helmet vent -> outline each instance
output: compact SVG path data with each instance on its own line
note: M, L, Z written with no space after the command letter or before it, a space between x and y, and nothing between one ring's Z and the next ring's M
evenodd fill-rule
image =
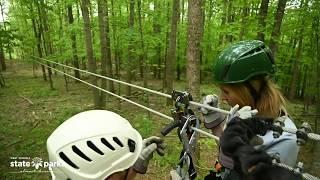
M93 161L88 157L79 149L77 147L73 145L72 148L73 151L82 158L90 162Z
M114 142L115 142L121 147L123 147L123 145L121 141L116 137L113 137Z
M134 152L136 147L136 145L135 141L131 140L133 139L128 139L128 144L129 150L130 152Z
M251 55L264 49L265 49L265 45L263 45L258 47L257 47L243 54L240 58L250 55Z
M115 149L105 138L101 138L101 142L110 149L114 151Z
M79 167L72 162L63 152L60 152L59 155L61 159L65 161L65 162L71 166L76 169L79 169Z
M104 153L94 145L91 141L87 141L87 146L91 148L92 150L101 155L104 155Z

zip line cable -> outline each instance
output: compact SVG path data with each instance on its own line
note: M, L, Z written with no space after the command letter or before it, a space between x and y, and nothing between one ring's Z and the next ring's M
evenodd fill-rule
M128 99L111 92L101 88L92 84L87 82L87 81L82 80L64 72L47 65L40 62L36 60L34 60L40 64L65 75L79 81L97 89L121 99L135 105L144 109L160 116L166 119L173 121L174 119L171 117L159 112L147 107L137 103ZM218 141L219 141L219 137L213 135L207 132L197 128L193 127L191 128L196 131L214 139Z
M150 89L139 86L125 82L111 78L94 73L80 69L49 60L46 59L33 56L31 56L31 57L46 61L57 65L82 72L93 75L97 77L98 77L116 82L122 84L129 86L145 91L152 93L168 98L172 99L171 95L170 95L160 92ZM218 108L213 107L208 105L204 105L200 103L192 101L189 101L190 104L193 105L200 107L201 107L226 114L230 114L230 112L229 111ZM320 135L313 133L307 133L308 138L315 140L320 141ZM284 127L282 127L283 131L294 134L296 134L297 130ZM205 132L206 131L202 132L200 131L202 130L198 131L208 136L209 133ZM209 136L217 140L218 137L214 136L216 137ZM155 111L157 112L156 114L160 112ZM116 98L118 96L117 94Z
M302 171L298 169L300 168L294 168L285 164L277 162L273 162L273 164L277 165L277 166L285 168L295 173L300 174L301 174L301 175L304 179L311 180L320 180L319 178L312 175L308 173L303 172L299 172Z
M82 72L93 75L98 77L116 82L122 84L136 88L142 90L156 94L167 98L172 98L171 95L170 95L160 92L146 88L132 84L128 83L118 80L104 76L94 73L80 69L70 66L66 65L56 62L42 58L41 58L33 56L32 57L39 59L55 64L65 67ZM219 112L226 114L230 114L229 111L217 108L210 106L204 105L200 103L192 101L189 101L190 104L197 106L202 107Z
M42 65L58 72L90 86L100 90L104 92L119 98L130 103L156 114L166 119L173 121L174 119L171 117L152 109L142 105L123 97L111 92L94 85L86 81L82 80L64 72L50 66L42 63L36 60L33 60ZM93 73L79 69L65 65L51 61L41 58L36 57L34 58L42 59L49 62L69 68L90 74L96 76L110 80L114 80L119 83L128 85L140 89L145 90L149 92L156 92L156 94L160 95L164 95L168 98L172 96L162 93L149 89L134 85L120 81L110 78ZM298 171L294 168L285 164L274 162L272 163L276 165L287 169L294 172L295 173L299 173L304 178L308 180L320 180L320 179L312 175L307 173L303 173ZM216 140L217 141L219 141L219 137L213 135L207 132L197 128L193 127L190 127L195 131L201 133ZM207 106L205 106L199 103L194 102L190 101L190 104L207 108ZM310 138L314 136L319 139L320 135L312 133L308 133L308 137L310 137ZM297 130L287 129L289 128L283 130L290 133L295 133L296 131ZM223 111L230 113L227 111L216 108L212 109L212 107L208 106L209 107L213 110L217 109L219 112Z
M170 120L173 121L173 118L164 114L161 113L152 109L139 104L132 101L123 97L108 91L92 84L87 82L87 81L82 80L71 75L63 72L52 67L44 64L38 61L36 61L40 64L47 67L52 69L67 76L79 81L97 89L98 89L109 94L119 98L123 100L133 104L137 106L147 110L158 115L162 117Z

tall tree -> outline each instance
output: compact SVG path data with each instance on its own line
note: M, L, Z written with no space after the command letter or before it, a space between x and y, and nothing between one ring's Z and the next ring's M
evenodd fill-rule
M200 51L201 33L202 35L201 29L202 29L199 25L203 24L202 21L202 6L203 8L202 0L189 0L188 3L188 27L187 32L188 36L187 43L187 68L186 72L188 81L188 89L189 91L193 96L195 100L199 100L200 94Z
M70 4L67 6L68 16L68 21L71 31L71 35L72 51L72 58L73 66L78 69L80 68L79 65L77 46L76 40L76 36L75 31L73 27L74 25L74 21L72 9L72 4ZM79 70L74 70L74 74L76 78L80 79L80 74ZM78 82L77 80L76 82Z
M271 36L271 37L270 41L269 46L274 55L275 56L276 56L277 50L278 41L280 36L280 32L282 21L284 14L285 9L287 0L279 0L277 9L275 15L273 29Z
M135 62L135 57L133 56L134 46L133 37L130 36L129 40L128 51L127 71L126 78L127 83L131 83L132 77L132 73ZM129 3L130 3L129 6L129 28L130 34L133 34L134 32L134 10L135 0L130 0ZM126 91L126 93L128 96L131 95L131 87L129 86L127 86Z
M112 25L112 35L114 51L115 70L115 75L119 80L120 78L120 54L119 41L118 32L117 23L113 22ZM111 0L111 19L116 19L114 3L114 0ZM119 86L118 86L119 88L121 87ZM111 56L111 53L110 54Z
M234 22L235 18L234 20L235 16L235 8L233 4L235 2L232 0L226 0L227 2L227 20L226 18L228 26L232 26L230 25ZM232 31L229 31L227 35L226 34L226 39L228 42L232 42L234 40L234 36Z
M106 14L105 12L106 8L105 1L103 0L97 0L98 2L98 10L99 26L100 38L100 42L101 62L101 74L102 76L106 76L107 74L106 70L107 68L107 57L108 59L107 50L107 43L106 34L107 36L106 29ZM99 106L105 108L106 104L106 93L101 91L100 94L100 99ZM101 79L101 87L102 89L106 89L107 87L107 80L105 79Z
M140 74L143 79L144 83L144 87L147 87L147 83L148 77L149 68L147 62L147 54L145 48L144 37L142 21L143 16L142 18L141 8L142 10L141 0L138 0L138 4L137 2L138 8L138 13L139 31L140 39L141 51L142 51L139 56L139 66Z
M109 37L109 32L108 34L107 27L109 26L109 22L107 20L107 6L105 0L98 0L98 15L99 21L100 41L101 61L101 75L110 77L110 78L114 77L112 75L112 68L110 50L110 42L108 44L108 41L110 41ZM105 107L106 99L106 95L104 92L100 92L100 107ZM108 81L108 85L109 91L115 92L114 91L113 83L112 81ZM101 87L106 90L107 81L103 78L102 81Z
M308 0L303 0L301 1L300 10L301 10L299 14L300 14L298 23L299 25L297 31L298 46L294 56L292 60L293 61L292 66L291 74L292 74L290 81L289 94L289 99L291 99L295 98L297 92L301 91L300 90L297 86L298 82L298 78L300 75L300 68L303 45L303 40L304 26L305 26L303 21L304 15L305 12L308 5Z
M47 20L48 18L45 5L44 2L44 0L40 0L40 2L36 1L36 5L38 10L39 24L38 23L39 28L39 32L37 33L41 33L42 40L43 46L42 46L44 50L46 56L52 55L53 53L51 41L48 24ZM52 73L51 66L49 62L47 62L47 67L49 81L50 87L52 90L53 88Z
M107 48L106 46L107 56L107 75L108 77L112 78L114 77L113 72L112 64L111 49L110 31L109 22L108 5L107 0L105 3L106 7L105 14L105 28L106 34ZM107 83L109 91L114 92L115 92L114 84L113 81L108 81L108 83Z
M3 36L0 39L0 68L4 71L6 71L6 65L4 51ZM4 18L4 5L2 1L3 0L0 0L0 9L2 18L1 20L3 24L3 25L0 26L0 30L3 32L7 31L6 30L6 27L5 22L6 22Z
M249 4L247 0L244 0L244 3L242 8L242 12L241 29L239 37L239 38L241 41L246 34L246 30L248 25L248 18L250 9L249 8Z
M153 30L154 36L160 38L161 29L160 18L161 13L160 12L160 5L159 0L154 0L154 6L153 23ZM162 40L158 39L155 47L155 51L154 62L158 64L156 65L154 65L153 68L153 72L154 78L156 78L160 79L161 77L161 43L160 45L161 41Z
M257 39L262 40L260 41L265 41L265 35L266 21L268 10L268 8L269 0L262 0L260 5L258 24L258 28Z
M226 9L228 9L228 0L224 0L222 6L221 4L222 8L222 16L220 27L223 29L225 27L227 20L227 13ZM224 34L225 33L221 32L219 34L219 39L218 44L223 45L225 40L224 39Z
M166 93L171 94L173 88L174 68L173 69L176 59L176 49L177 31L177 27L179 19L179 13L180 15L179 8L179 4L180 4L179 0L173 0L172 9L171 28L170 34L169 37L169 48L167 54L166 62L165 67L165 83ZM172 100L171 99L167 99L167 105L171 105L172 104Z
M83 18L83 22L84 22L83 26L85 37L86 50L88 61L88 68L90 72L95 73L96 73L97 66L96 68L96 62L93 55L92 38L89 14L88 8L89 6L89 0L81 0L81 9ZM99 105L100 100L98 99L100 98L98 89L94 88L92 88L93 93L94 103L95 108L100 108ZM95 76L91 76L93 85L97 86L97 77Z

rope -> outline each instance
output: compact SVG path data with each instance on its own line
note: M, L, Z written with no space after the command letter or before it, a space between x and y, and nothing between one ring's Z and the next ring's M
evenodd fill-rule
M308 138L318 141L320 141L320 135L313 133L307 133ZM296 129L292 129L284 127L281 128L286 132L293 134L296 134L297 130Z
M311 180L320 180L319 178L312 175L308 173L302 173L298 171L294 168L285 164L281 163L273 162L273 164L278 166L281 167L285 168L295 173L301 174L304 179Z
M128 99L118 95L106 90L92 84L75 77L71 75L61 71L52 67L42 63L36 60L34 60L40 64L65 75L79 81L97 89L98 89L109 94L119 98L130 103L142 108L146 110L156 114L164 118L169 120L173 121L175 120L171 117L159 112L147 107L132 101ZM219 137L213 135L197 128L193 127L192 128L192 129L205 135L216 140L219 140Z

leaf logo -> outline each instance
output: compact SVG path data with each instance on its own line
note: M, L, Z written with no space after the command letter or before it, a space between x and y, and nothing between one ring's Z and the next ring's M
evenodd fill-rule
M36 157L32 159L32 163L31 161L33 167L35 167L35 169L39 169L39 167L42 167L42 162L43 162L41 158L37 157Z

